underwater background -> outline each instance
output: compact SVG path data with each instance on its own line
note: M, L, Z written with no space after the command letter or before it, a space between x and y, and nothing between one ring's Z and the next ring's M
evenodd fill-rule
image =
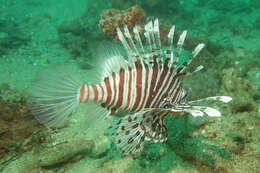
M260 173L260 0L149 0L79 0L75 1L63 0L0 0L0 172L7 173L93 173L158 173ZM188 38L185 44L191 44L199 41L207 44L196 61L206 67L202 72L184 79L184 86L191 92L190 97L194 99L217 95L227 95L233 98L232 102L228 104L210 104L222 112L222 118L201 117L196 118L189 116L169 118L165 121L169 130L168 142L160 144L147 143L144 150L136 156L123 156L117 149L110 137L103 134L109 125L104 121L96 122L89 128L84 116L88 112L82 104L64 126L59 128L47 128L39 124L32 115L28 101L30 97L30 88L34 80L35 75L40 69L57 64L65 65L77 73L84 79L93 76L91 72L94 67L93 62L97 54L97 47L105 40L110 41L115 39L114 28L123 21L133 25L137 22L144 23L157 17L165 26L176 25L177 31L188 30Z

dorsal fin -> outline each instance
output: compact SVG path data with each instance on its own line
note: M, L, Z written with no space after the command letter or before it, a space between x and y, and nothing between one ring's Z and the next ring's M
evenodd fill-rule
M168 47L165 52L167 62L168 61L170 61L170 64L173 64L174 59L173 58L173 39L175 31L175 26L173 25L170 30L168 34Z
M136 27L135 25L133 29L134 35L134 37L136 41L138 46L137 46L140 50L141 57L144 57L145 53L145 52L141 39L137 25Z
M160 58L160 61L163 61L162 50L160 36L159 26L159 22L157 18L156 18L154 22L154 29L153 27L154 31L155 39L156 49L157 53Z
M159 27L159 23L158 19L155 19L153 23L153 21L151 21L145 25L145 32L144 34L146 38L148 46L149 51L146 55L146 57L148 57L153 61L154 59L158 62L162 63L163 61L162 51L160 37Z
M100 45L99 49L99 53L98 55L102 61L102 66L100 70L102 71L102 78L109 77L111 76L113 72L115 73L119 72L121 68L125 68L124 69L128 66L128 62L124 59L124 57L120 52L119 47L109 42L105 42L104 44Z
M163 55L163 50L161 44L159 27L159 23L158 19L149 21L144 27L144 31L145 29L144 36L146 41L146 46L143 45L141 38L139 34L138 28L136 25L133 29L134 37L133 39L126 25L124 25L124 35L120 28L117 28L118 37L127 52L128 58L130 62L135 62L138 57L142 58L146 61L147 58L149 62L157 61L162 63L164 58L162 57L165 56L165 64L170 68L174 68L178 73L182 74L186 74L185 71L193 60L205 45L201 43L196 47L189 57L188 62L184 62L184 63L180 60L180 56L182 52L185 39L187 34L187 30L183 31L178 40L177 45L173 48L173 39L175 31L175 26L173 25L170 30L168 34L168 44ZM193 72L187 72L187 74L191 74L198 71L202 69L202 66L200 66Z

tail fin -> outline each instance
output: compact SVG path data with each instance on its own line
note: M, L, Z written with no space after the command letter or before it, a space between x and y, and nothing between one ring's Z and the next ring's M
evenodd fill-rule
M60 67L56 68L48 68L40 72L36 75L36 79L34 80L33 85L30 91L32 99L31 102L31 108L32 112L37 120L42 124L48 127L58 126L62 125L64 121L74 110L78 106L79 102L79 94L82 83L77 77L76 75L64 67Z

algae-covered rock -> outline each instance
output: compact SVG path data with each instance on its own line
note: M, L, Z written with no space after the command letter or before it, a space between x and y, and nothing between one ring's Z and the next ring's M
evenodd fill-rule
M92 156L92 157L97 158L101 158L105 156L111 149L111 140L108 138L104 136L101 138L100 138L93 143L95 143L95 147L92 153L93 153Z
M32 145L38 143L37 141L32 142L32 137L39 129L39 125L33 117L29 110L29 106L25 98L16 98L16 100L6 100L2 97L0 100L0 159L5 159L5 157L10 157L7 155L13 155L20 154L24 152L28 149L32 148ZM3 93L7 92L7 88L0 87ZM9 93L10 95L15 91L10 91ZM1 163L0 166L1 167Z
M135 25L139 25L144 23L145 21L145 17L146 15L143 9L138 6L134 6L126 10L109 9L104 11L101 15L101 19L99 22L100 27L103 31L105 33L113 36L113 37L118 39L116 35L116 28L122 26L120 25L126 24L131 30Z
M23 31L15 21L5 20L0 20L0 56L6 54L11 50L15 50L19 48L24 45L28 44L28 43L30 40L30 38L28 34L24 32Z
M47 149L46 149L40 153L40 166L46 168L54 168L65 164L71 162L76 162L78 161L90 153L91 153L93 146L93 142L85 140L74 140L64 144L59 144L54 147Z

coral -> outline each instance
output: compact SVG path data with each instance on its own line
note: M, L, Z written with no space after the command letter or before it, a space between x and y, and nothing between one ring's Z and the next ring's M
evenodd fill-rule
M138 6L134 6L126 10L122 10L112 9L106 10L101 14L101 18L99 24L102 29L104 33L111 35L116 39L118 39L116 35L116 28L122 26L123 24L127 24L128 27L131 31L135 24L136 26L140 25L144 23L146 15L143 9Z

